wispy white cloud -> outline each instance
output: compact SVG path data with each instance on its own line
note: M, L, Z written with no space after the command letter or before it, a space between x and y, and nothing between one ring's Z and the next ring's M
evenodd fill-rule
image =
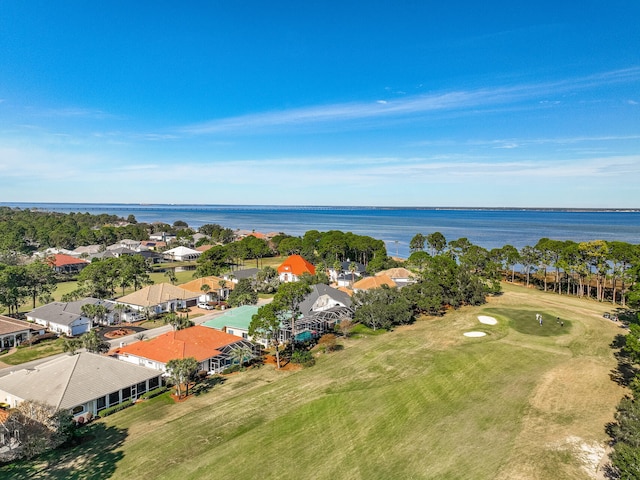
M35 116L48 117L77 118L103 119L112 118L116 118L116 116L100 110L82 108L66 107L68 108L48 109L44 109L36 110L30 109L30 113Z
M12 147L0 146L0 188L6 198L45 201L71 201L89 197L94 201L112 201L115 190L123 201L159 201L159 194L162 201L207 203L228 202L233 198L242 203L300 203L301 197L308 203L344 202L343 192L351 192L365 204L392 204L394 200L401 203L411 191L418 205L426 192L451 190L456 198L482 185L487 186L487 197L477 201L486 205L492 191L498 188L520 197L519 202L527 206L526 190L537 185L558 185L565 191L573 185L588 186L593 192L619 185L621 191L640 180L640 155L584 157L576 154L573 158L558 157L531 158L520 161L497 161L492 156L457 153L422 156L377 156L373 155L329 156L296 156L251 158L204 164L196 159L186 156L182 161L164 164L161 159L146 160L136 156L122 156L117 152L54 152L49 149L21 145ZM264 179L278 177L278 184L293 185L285 194ZM638 194L628 192L624 204L637 204ZM243 192L240 197L233 197L239 191Z
M548 82L484 88L469 90L457 90L421 95L408 96L404 98L380 101L343 103L315 106L277 111L271 111L218 119L207 122L181 127L179 131L190 134L199 135L227 132L248 132L275 127L293 126L408 116L441 111L461 111L501 105L510 105L535 99L539 102L550 102L555 105L558 100L549 100L543 97L579 90L584 90L617 83L640 81L640 67L636 67L577 78Z
M127 165L120 167L123 170L127 171L152 170L162 168L160 165L154 164L139 164L137 165Z
M409 143L407 146L412 147L453 147L476 146L484 146L497 149L510 149L526 147L538 145L566 145L586 143L607 142L619 142L640 140L640 135L594 135L590 136L557 137L541 138L511 138L484 140L480 139L454 140L449 139L437 140L429 140Z

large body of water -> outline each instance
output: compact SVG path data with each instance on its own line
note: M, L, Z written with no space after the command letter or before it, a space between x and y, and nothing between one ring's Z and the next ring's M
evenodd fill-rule
M385 241L389 255L409 256L409 241L417 233L427 234L439 231L449 240L466 237L473 243L489 249L511 244L519 249L526 245L535 245L540 238L546 237L559 240L587 241L598 239L623 241L636 244L640 242L640 211L572 211L562 210L398 208L346 207L195 205L168 205L49 203L4 203L0 205L60 212L86 212L94 214L107 213L124 217L133 214L139 222L151 223L159 221L171 224L177 220L184 221L194 228L209 223L215 223L227 228L253 230L261 232L282 232L297 236L314 229L321 231L336 230L374 237Z

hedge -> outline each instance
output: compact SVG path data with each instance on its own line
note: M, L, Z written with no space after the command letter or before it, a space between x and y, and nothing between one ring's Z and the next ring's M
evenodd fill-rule
M142 400L147 400L155 397L167 391L169 389L165 386L162 386L155 389L149 391L144 394L139 398Z
M99 417L103 418L124 409L129 407L133 405L135 401L129 400L126 401L117 405L112 406L100 411L98 414Z

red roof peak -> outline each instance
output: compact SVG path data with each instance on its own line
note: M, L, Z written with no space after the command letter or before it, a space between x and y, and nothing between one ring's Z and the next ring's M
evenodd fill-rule
M47 258L47 263L51 266L60 267L66 265L86 264L91 263L83 259L77 258L69 255L63 254L56 254L52 256Z
M291 273L297 276L299 276L306 272L312 275L316 274L315 273L315 266L306 260L300 255L295 254L288 257L278 268L278 273Z

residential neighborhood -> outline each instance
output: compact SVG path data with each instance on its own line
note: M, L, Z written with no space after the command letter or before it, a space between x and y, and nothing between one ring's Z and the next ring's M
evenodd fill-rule
M155 240L133 240L126 237L106 245L92 244L77 246L72 250L37 252L22 274L34 286L24 290L22 302L8 304L10 316L0 316L0 361L22 354L26 359L0 369L0 458L14 458L24 442L7 427L22 406L37 402L70 416L76 428L164 393L179 403L235 374L264 365L283 371L311 366L319 355L339 350L338 339L346 340L353 330L373 334L413 322L415 311L441 316L445 311L444 296L437 293L429 302L422 302L424 282L419 265L390 259L380 242L364 236L359 244L352 236L349 241L359 246L354 248L337 232L320 233L313 240L316 250L302 254L303 239L281 235L239 231L234 239L226 229L208 228L204 230L224 232L227 244L203 233L197 237L182 225L173 232L155 233ZM467 294L481 300L491 293L489 281L477 276ZM56 345L58 350L30 360L29 352L39 352L44 345ZM66 292L55 298L52 294L56 285L66 285ZM447 264L454 279L459 268L455 262ZM458 305L470 303L470 297L460 297Z
M0 480L640 480L640 0L568 2L286 1L50 1L0 0Z

